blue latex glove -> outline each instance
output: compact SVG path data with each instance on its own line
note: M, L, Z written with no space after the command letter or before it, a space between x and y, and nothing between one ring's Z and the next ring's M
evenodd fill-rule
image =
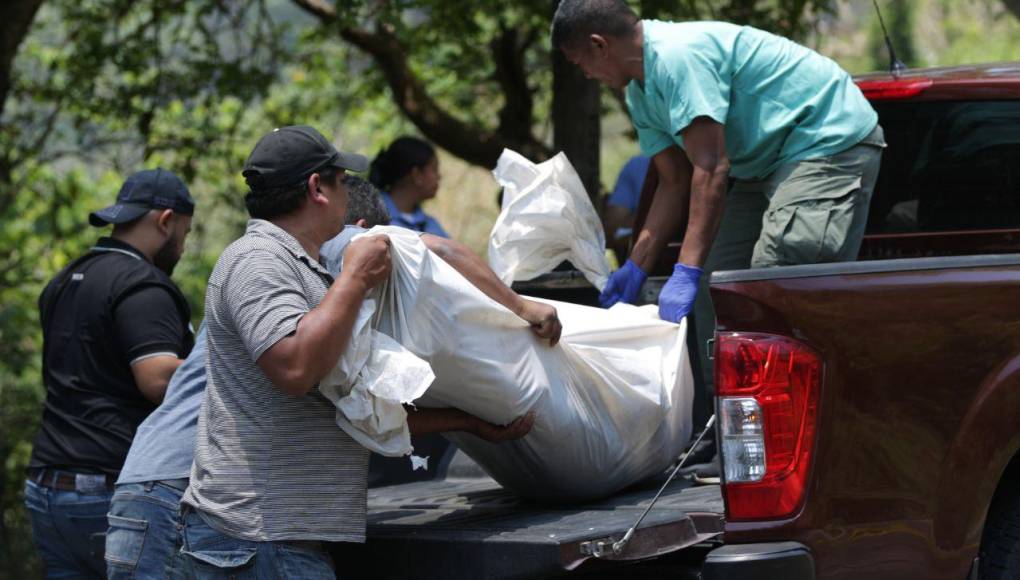
M622 267L611 274L604 289L599 298L601 306L607 309L618 302L631 303L635 302L642 286L647 278L647 274L632 261L628 259Z
M683 317L687 316L691 309L698 291L699 281L703 271L699 268L677 263L674 267L673 273L661 290L659 297L659 315L662 320L678 323Z

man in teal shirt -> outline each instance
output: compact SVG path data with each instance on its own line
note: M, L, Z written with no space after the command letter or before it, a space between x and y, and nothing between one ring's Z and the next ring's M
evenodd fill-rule
M718 22L663 22L639 19L622 0L562 0L553 19L552 44L588 76L625 93L643 155L651 156L660 179L646 223L636 237L630 259L612 275L600 299L604 306L636 300L649 271L673 233L687 223L679 259L659 298L660 317L677 322L695 307L699 338L709 338L715 325L707 292L697 292L706 271L855 259L861 243L870 199L884 145L876 114L850 77L835 62L789 40L753 28Z

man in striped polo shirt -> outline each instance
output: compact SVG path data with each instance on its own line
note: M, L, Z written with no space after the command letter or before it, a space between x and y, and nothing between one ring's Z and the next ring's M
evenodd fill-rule
M193 472L182 502L185 506L181 569L187 577L335 578L322 541L364 542L368 453L335 425L333 406L316 387L346 349L357 314L366 293L389 276L388 240L382 235L353 241L344 252L344 268L335 281L320 261L320 246L342 230L347 201L345 170L362 171L368 167L364 156L338 152L321 134L309 127L283 127L261 138L246 163L244 175L251 190L245 200L251 217L245 234L222 253L211 275L206 295L207 387L199 418ZM504 427L488 424L459 410L424 410L408 415L412 433L466 430L495 442L519 437L530 431L532 417L523 417ZM559 337L555 313L541 312L539 320Z

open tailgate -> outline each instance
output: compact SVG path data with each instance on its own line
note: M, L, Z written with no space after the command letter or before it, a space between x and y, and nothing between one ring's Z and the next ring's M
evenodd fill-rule
M693 486L688 481L676 481L666 490L623 551L615 556L609 546L626 532L654 496L663 480L654 480L601 502L570 506L558 506L528 502L503 489L488 477L420 482L369 490L368 544L354 548L373 565L373 573L383 577L443 578L448 580L485 578L498 579L546 577L574 569L588 559L635 560L669 553L710 539L722 532L723 503L718 486Z

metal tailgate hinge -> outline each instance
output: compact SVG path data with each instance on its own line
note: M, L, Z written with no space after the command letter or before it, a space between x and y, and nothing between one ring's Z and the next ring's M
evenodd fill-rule
M633 536L637 528L675 477L695 448L713 426L716 418L713 413L703 429L694 442L680 458L678 463L658 492L641 515L620 540L612 543L609 551L614 555L619 555ZM585 552L585 544L595 544L588 547L592 555L598 558L606 555L606 541L599 541L585 542L581 544L581 552Z
M581 543L579 547L581 554L587 556L591 556L597 558L601 558L615 552L613 552L613 547L615 543L612 537L587 541Z

